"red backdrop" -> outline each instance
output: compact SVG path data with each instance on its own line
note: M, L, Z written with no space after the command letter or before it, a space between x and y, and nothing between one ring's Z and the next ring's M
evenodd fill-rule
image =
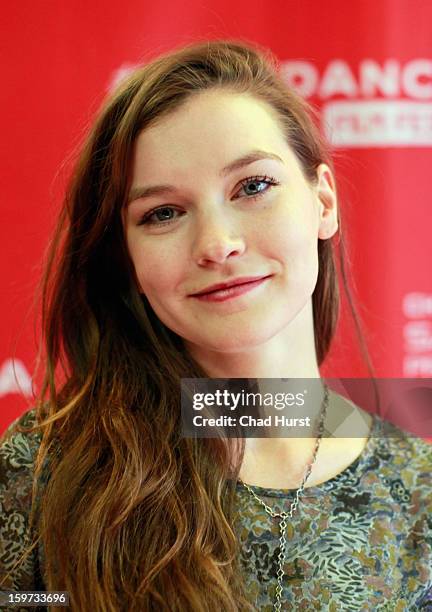
M377 376L432 377L432 310L430 180L432 158L432 4L426 0L364 0L360 2L299 0L229 2L225 0L171 0L165 4L130 0L126 3L43 0L36 3L26 0L20 3L6 3L2 8L2 132L1 165L3 172L1 240L2 257L0 361L0 430L31 403L30 380L35 360L37 332L32 306L41 260L54 221L68 169L68 160L107 90L121 71L169 48L203 38L238 38L270 47L282 61L285 78L323 111L323 128L333 140L345 232L349 243L354 289ZM344 317L330 357L322 372L335 377L367 375L348 318ZM12 369L12 358L23 394L19 393Z

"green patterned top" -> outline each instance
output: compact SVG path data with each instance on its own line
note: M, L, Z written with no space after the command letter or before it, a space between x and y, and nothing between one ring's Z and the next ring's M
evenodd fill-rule
M432 445L374 417L369 438L361 456L335 477L319 485L306 488L295 513L288 526L282 602L282 610L301 611L317 610L333 612L346 611L355 612L387 610L394 612L410 610L432 611ZM237 483L238 510L237 532L241 542L242 564L252 601L261 612L271 611L275 600L280 533L278 525L280 519L272 518L242 484ZM276 512L288 511L294 498L294 491L251 486L252 490Z
M287 531L287 548L282 598L282 610L305 611L354 612L388 610L393 612L412 611L432 611L432 445L374 417L370 437L360 457L337 476L317 486L306 488ZM39 434L22 434L14 431L15 423L28 425L34 422L34 410L26 412L10 426L0 448L0 583L19 557L28 541L28 520L31 497L34 458L39 444ZM237 483L237 517L235 526L241 545L241 560L250 599L258 611L272 611L275 598L279 530L277 520L271 518L242 485ZM40 547L1 584L0 590L45 590L43 579L43 552ZM253 491L276 511L287 510L293 498L293 491L270 489L254 486ZM386 435L378 434L378 426L383 426Z

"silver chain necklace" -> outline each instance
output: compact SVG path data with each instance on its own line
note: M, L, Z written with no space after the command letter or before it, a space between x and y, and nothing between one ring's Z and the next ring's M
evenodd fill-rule
M325 420L328 404L329 394L328 387L324 384L324 397L321 405L320 414L320 419L316 434L317 436L313 457L307 468L305 475L299 489L296 490L294 499L288 511L279 513L274 511L261 499L255 493L250 486L240 480L244 487L248 490L255 500L261 504L266 512L273 518L282 518L279 524L280 534L279 542L280 546L280 551L278 555L277 585L276 590L276 600L274 606L275 611L280 612L281 608L282 585L282 581L284 573L283 567L285 560L287 542L286 537L287 520L293 517L293 513L297 507L300 496L303 492L307 480L310 475L313 466L315 462L318 450L323 433Z

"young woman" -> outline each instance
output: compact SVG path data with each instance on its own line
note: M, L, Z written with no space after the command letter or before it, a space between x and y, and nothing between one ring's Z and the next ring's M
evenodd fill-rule
M271 58L247 45L210 41L165 56L135 71L105 103L79 158L54 239L44 281L45 382L37 405L9 428L1 448L1 485L2 589L68 591L73 611L168 611L305 610L427 610L432 606L430 445L388 426L392 436L376 435L382 419L361 411L368 430L358 438L322 437L337 416L349 412L348 403L325 386L313 412L314 435L302 438L195 439L182 436L180 401L181 378L257 379L264 390L270 379L320 379L319 367L328 352L338 316L338 290L332 240L338 231L339 213L332 165L306 104L284 85Z

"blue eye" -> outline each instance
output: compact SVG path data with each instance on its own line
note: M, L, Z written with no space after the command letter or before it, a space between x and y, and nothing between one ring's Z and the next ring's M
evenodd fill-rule
M250 176L242 181L240 191L245 189L246 195L242 196L238 196L239 191L237 191L235 199L239 197L244 197L247 199L255 199L267 193L272 186L280 184L276 180L270 176ZM167 217L167 213L172 212L182 212L171 206L161 206L146 213L138 223L138 225L150 225L154 226L161 225L168 225L177 219L174 217ZM253 186L249 193L246 192L246 187ZM156 217L156 221L151 220L152 217ZM162 218L158 216L162 214Z
M145 214L138 224L139 225L149 224L150 225L165 225L172 221L176 218L171 215L171 213L180 212L175 209L171 207L165 206L149 212Z
M241 182L242 186L240 191L243 189L247 197L259 196L263 194L269 190L272 186L280 184L273 178L266 176L258 176L254 177L248 177Z

